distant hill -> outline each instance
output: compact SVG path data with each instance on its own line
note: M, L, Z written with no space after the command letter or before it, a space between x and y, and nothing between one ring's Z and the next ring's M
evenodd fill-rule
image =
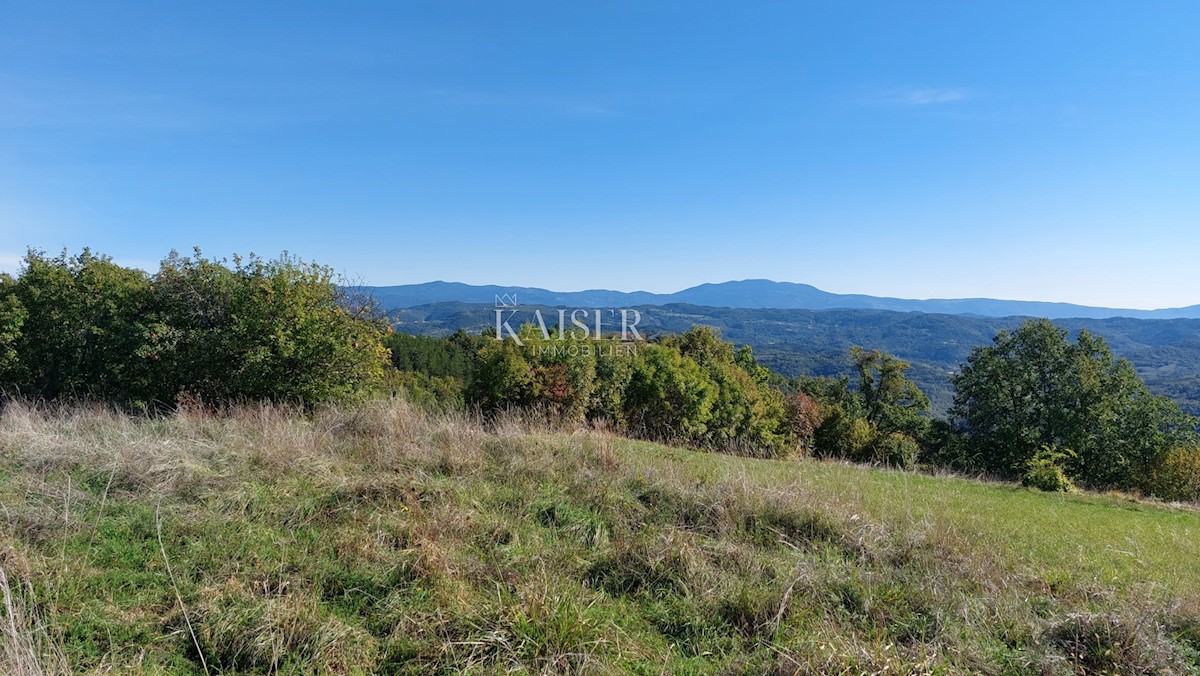
M1116 317L1159 319L1200 318L1200 305L1174 309L1144 310L1092 307L1063 303L985 299L949 299L915 300L852 294L837 294L824 291L810 285L766 280L744 280L701 285L670 294L600 290L561 292L529 287L479 286L443 281L397 286L367 287L387 309L406 308L445 302L458 302L476 304L493 304L496 298L506 295L522 304L573 307L629 307L647 305L687 304L706 307L798 309L865 309L981 316L986 317L1034 316L1054 319L1075 318L1094 319Z
M1000 329L1016 329L1024 317L988 317L876 310L819 310L720 308L673 304L664 306L636 305L643 318L639 326L647 334L683 331L698 323L718 328L726 339L751 346L761 362L786 375L838 375L850 372L847 353L852 345L881 349L913 362L912 375L940 411L949 406L952 393L949 377L962 364L974 346L989 344ZM1200 319L1145 320L1128 318L1056 319L1056 323L1074 332L1084 328L1105 338L1118 356L1129 359L1154 391L1172 397L1191 413L1200 415ZM440 303L398 310L396 329L410 333L442 336L462 328L470 331L495 330L495 313L490 298L488 304ZM537 307L519 296L526 318Z

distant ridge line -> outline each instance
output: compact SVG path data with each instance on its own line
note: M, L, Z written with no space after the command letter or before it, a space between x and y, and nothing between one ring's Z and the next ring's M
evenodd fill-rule
M1029 316L1057 319L1100 319L1121 317L1139 319L1200 319L1200 304L1187 307L1149 310L1098 307L1048 301L1019 301L982 298L952 299L908 299L827 292L806 284L757 279L707 283L668 294L641 291L627 292L601 289L561 292L533 287L478 285L443 281L391 286L363 286L354 288L371 292L385 309L395 309L449 302L492 304L495 298L503 295L514 296L521 304L587 308L592 307L648 306L675 304L746 309L865 309L992 317Z

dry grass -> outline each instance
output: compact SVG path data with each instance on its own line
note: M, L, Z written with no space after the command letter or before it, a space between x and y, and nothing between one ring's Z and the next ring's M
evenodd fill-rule
M0 595L2 601L0 621L0 673L12 676L46 676L70 673L69 666L58 644L42 620L32 600L32 587L13 589L4 568L0 566Z
M831 464L771 462L670 449L584 429L563 429L538 416L508 416L486 424L464 413L429 414L395 398L308 413L270 404L208 411L193 407L159 419L126 416L103 408L62 408L13 402L0 415L0 576L5 604L0 672L21 674L84 671L331 673L463 671L557 673L681 672L806 673L1184 673L1200 659L1200 604L1172 579L1193 562L1160 551L1148 585L1108 582L1016 556L1024 541L962 509L1009 509L1010 489L949 479L920 478ZM1019 505L1059 510L1060 528L1093 534L1090 519L1142 519L1186 550L1190 523L1166 520L1155 506L1134 513L1079 495L1089 513L1072 511L1039 496ZM928 509L912 496L941 486L954 491L953 511ZM994 530L980 547L980 523Z

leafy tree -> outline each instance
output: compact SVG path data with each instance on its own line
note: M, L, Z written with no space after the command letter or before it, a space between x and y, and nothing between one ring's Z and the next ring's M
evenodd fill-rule
M800 448L806 452L812 452L814 435L824 421L825 413L818 401L804 392L794 392L787 395L785 401L788 428L793 438Z
M965 436L967 449L980 469L1011 478L1019 477L1040 447L1071 448L1077 454L1065 465L1070 476L1094 487L1131 488L1167 448L1189 436L1192 424L1169 399L1152 395L1127 361L1115 359L1104 340L1083 330L1073 343L1066 332L1047 320L1029 320L1015 332L1000 331L991 346L977 347L954 379L956 394L952 413Z
M926 415L930 403L916 384L907 378L908 363L883 352L855 347L850 350L850 358L857 375L857 388L852 388L849 378L805 378L797 382L798 388L821 402L821 422L813 433L814 454L823 457L837 457L859 462L910 468L916 464L921 448L916 438L924 438L930 422Z
M731 364L735 362L736 356L734 346L730 343L721 339L719 333L711 327L703 325L697 325L680 334L663 336L659 342L661 345L678 350L682 354L690 358L700 365L719 364Z
M865 419L885 433L899 432L912 436L921 436L928 420L925 415L929 410L929 400L906 374L911 365L907 362L877 350L867 350L857 346L851 348L850 354L858 377L858 391Z

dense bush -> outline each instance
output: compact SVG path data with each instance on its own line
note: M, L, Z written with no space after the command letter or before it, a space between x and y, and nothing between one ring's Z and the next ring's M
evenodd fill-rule
M923 451L918 439L927 437L930 423L928 416L929 400L905 374L910 367L908 363L876 350L867 351L856 347L851 350L850 357L856 372L856 387L852 388L849 378L834 379L828 378L802 379L800 388L821 403L820 422L814 433L814 455L821 456L909 469L915 467Z
M1067 474L1065 467L1066 463L1075 458L1076 454L1071 449L1062 449L1049 445L1043 445L1026 463L1024 472L1021 479L1022 485L1048 492L1072 492L1076 489L1074 484Z
M904 469L911 469L916 466L921 450L917 441L911 437L901 432L892 432L890 433L877 433L871 445L873 456L870 460L874 463Z
M155 384L154 354L146 349L144 337L153 312L153 291L150 276L141 271L124 268L86 250L79 256L50 258L31 253L26 258L20 277L2 285L7 321L4 367L0 380L3 389L49 399L79 395L94 396L107 399L144 399Z
M1147 473L1142 489L1165 500L1184 501L1200 501L1200 445L1174 446L1164 453L1154 467Z
M488 413L509 409L536 409L566 420L600 422L616 430L637 436L747 454L777 456L807 448L814 426L811 407L790 405L770 372L757 364L748 350L736 350L708 327L697 327L685 333L650 342L624 342L615 338L559 339L555 334L548 338L533 326L524 326L518 333L521 341L485 339L479 343L466 390L466 402Z
M181 395L212 403L243 399L271 399L313 403L352 396L380 384L388 356L380 341L387 324L374 317L370 307L348 305L330 269L287 256L271 261L235 258L233 263L171 253L155 274L122 267L87 250L78 256L29 254L18 278L0 283L0 337L5 338L0 356L0 388L46 399L77 397L148 406L172 403Z

